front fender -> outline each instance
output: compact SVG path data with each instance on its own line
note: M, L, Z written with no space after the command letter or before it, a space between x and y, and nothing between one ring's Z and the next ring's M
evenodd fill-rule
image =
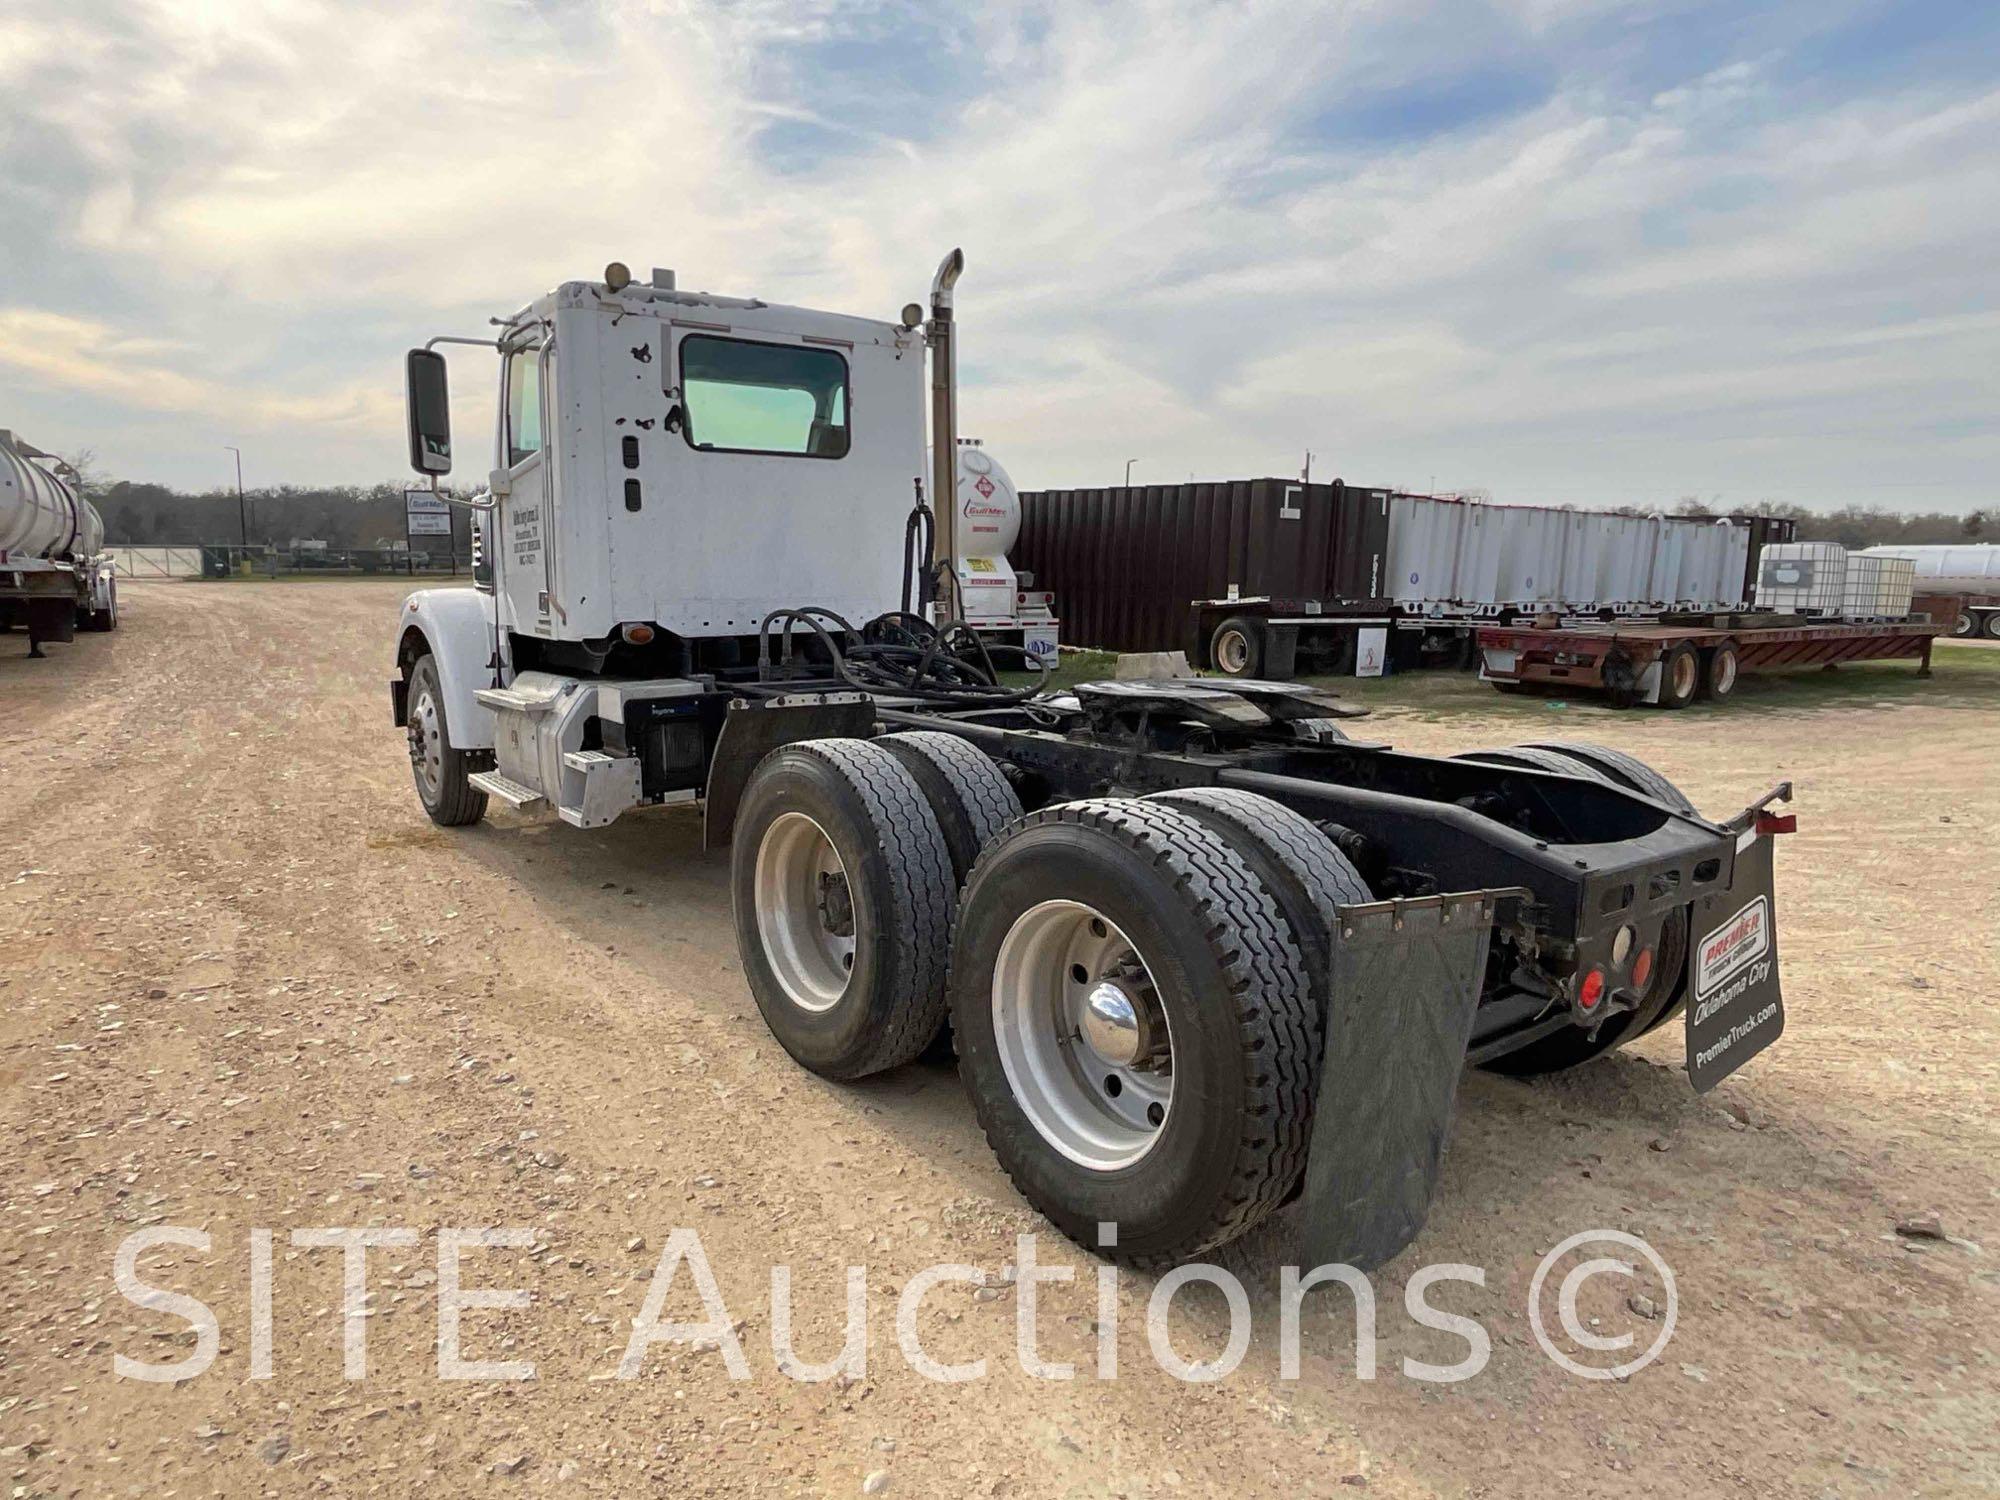
M409 595L400 608L394 640L398 685L405 681L418 656L431 654L437 669L450 741L455 750L481 750L494 748L493 712L475 699L476 689L494 684L495 642L490 597L477 589L461 587L420 590ZM397 694L399 723L401 719L400 693Z

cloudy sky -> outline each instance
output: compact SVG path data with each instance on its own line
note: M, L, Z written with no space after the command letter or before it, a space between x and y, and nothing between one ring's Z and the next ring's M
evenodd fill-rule
M997 3L968 8L842 0L14 0L0 11L0 421L45 448L94 448L108 473L206 488L227 477L225 442L244 447L248 483L374 480L402 475L401 350L435 332L463 332L611 259L677 268L683 285L888 317L923 292L939 255L963 244L964 419L1028 486L1150 480L1292 472L1311 448L1316 475L1583 505L1707 498L1959 508L1992 503L2000 470L2000 7L1966 0L1512 0L1311 4ZM484 434L488 364L475 350L453 359L460 432Z

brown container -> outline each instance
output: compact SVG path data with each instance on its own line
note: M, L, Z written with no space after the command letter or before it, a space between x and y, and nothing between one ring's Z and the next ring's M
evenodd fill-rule
M1053 590L1064 643L1115 651L1172 650L1185 645L1192 602L1230 597L1269 598L1291 607L1382 609L1390 492L1329 483L1258 479L1172 485L1036 491L1022 494L1023 525L1011 560L1033 576L1033 588Z

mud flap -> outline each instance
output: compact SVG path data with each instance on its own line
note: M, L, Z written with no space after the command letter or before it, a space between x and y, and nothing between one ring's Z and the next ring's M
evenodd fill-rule
M1415 1237L1427 1218L1484 977L1491 933L1504 905L1527 893L1511 888L1340 907L1323 1065L1302 1194L1303 1245L1308 1265L1344 1263L1366 1270L1388 1261Z
M803 693L759 701L733 700L711 753L704 791L704 848L724 848L729 842L740 797L753 771L767 753L781 745L811 739L868 736L875 721L876 704L862 693L845 691L836 693Z
M1737 853L1730 889L1705 898L1696 905L1689 962L1686 1034L1686 1064L1689 1081L1697 1092L1705 1092L1778 1039L1784 1027L1775 918L1773 839L1754 835Z

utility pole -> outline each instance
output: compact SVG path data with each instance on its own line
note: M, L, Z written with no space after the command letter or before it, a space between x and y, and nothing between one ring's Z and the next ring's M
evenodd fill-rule
M241 449L230 445L223 445L226 451L230 451L235 455L236 485L239 503L240 549L247 557L247 512L243 489L242 476Z
M1136 462L1136 458L1128 458L1125 465L1125 472L1124 481L1125 487L1130 488L1132 467Z

